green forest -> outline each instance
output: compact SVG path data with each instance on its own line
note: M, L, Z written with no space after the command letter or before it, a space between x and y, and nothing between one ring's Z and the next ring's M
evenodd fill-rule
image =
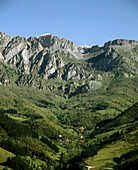
M42 92L36 89L20 87L12 88L1 86L0 91L0 149L0 168L3 169L23 170L32 169L49 169L53 170L78 169L86 170L88 165L100 169L106 167L116 169L136 169L137 165L137 144L138 138L137 134L138 116L138 103L133 104L135 96L132 95L131 103L125 99L120 97L120 104L118 108L116 107L116 100L109 101L110 95L107 99L107 92L103 99L102 97L102 93L97 91L97 97L95 94L91 94L86 98L83 94L77 97L68 100L47 92ZM118 111L112 115L107 115L111 109L114 105L114 110ZM105 160L98 154L104 150ZM90 106L90 98L95 101ZM108 150L109 146L111 152L108 158ZM107 114L103 114L102 112L107 112ZM126 109L129 104L130 108ZM128 104L127 106L124 100L125 100Z

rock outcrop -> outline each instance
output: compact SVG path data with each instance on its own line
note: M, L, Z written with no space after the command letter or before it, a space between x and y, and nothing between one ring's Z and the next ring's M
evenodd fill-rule
M43 35L35 37L31 37L27 40L28 39L19 36L13 38L4 33L0 32L0 61L16 70L16 73L18 73L18 78L16 81L17 85L31 86L37 88L45 90L56 91L60 90L62 92L71 96L75 95L79 93L83 93L96 90L102 87L103 85L102 83L105 72L114 72L116 69L116 72L126 78L133 77L138 73L138 42L133 40L124 40L120 39L112 41L107 42L103 47L96 45L92 47L86 46L78 46L71 41L48 34ZM10 77L7 73L1 64L0 71L0 83L3 85L9 86L11 83ZM55 81L56 79L57 85L53 85L49 84L50 79Z
M133 40L127 40L117 39L119 40L110 41L106 43L105 43L104 47L99 48L99 52L101 49L101 53L100 53L94 57L87 59L88 63L92 63L93 68L98 69L96 70L109 71L117 70L121 70L123 69L136 74L138 73L138 42ZM98 51L98 48L97 49Z
M39 36L35 37L31 37L27 40L30 42L34 41L33 40L37 41L41 44L43 48L48 48L53 52L54 52L60 49L66 50L74 52L80 52L80 50L78 46L74 43L72 41L66 40L67 39L57 37L50 34L46 34Z
M138 41L132 40L131 40L117 39L116 40L110 41L105 43L103 48L106 49L108 49L109 46L115 46L113 45L120 46L133 46L138 45Z
M5 48L12 38L11 36L7 35L7 34L0 31L0 51L3 51L4 47Z
M0 85L9 86L10 86L11 82L10 78L6 72L7 71L1 64L0 67Z

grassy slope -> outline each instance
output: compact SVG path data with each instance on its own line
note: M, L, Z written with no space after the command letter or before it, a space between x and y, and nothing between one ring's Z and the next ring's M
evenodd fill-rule
M125 124L128 123L134 122L138 120L138 103L135 104L123 112L113 119L110 119L106 121L103 121L98 124L97 125L96 129L94 133L97 134L103 133L104 132L109 131L117 127Z
M11 157L16 156L14 154L0 147L0 163L2 163L6 161L8 157Z
M125 128L126 130L128 126L131 127L135 124L136 124L137 128L136 130L132 130L131 132L127 133L124 132L124 133L121 138L116 141L115 141L112 143L107 145L103 148L98 151L97 155L96 155L93 157L88 158L85 162L87 165L91 165L99 168L106 167L112 167L117 164L113 161L114 156L115 157L119 157L123 154L133 150L137 145L138 137L138 122L134 122L136 123L124 124L123 126L119 126L114 130L106 133L100 134L102 135L97 135L96 138L103 138L108 136L115 132L120 131L125 131Z
M119 157L123 154L128 152L136 148L138 139L138 121L136 120L138 116L137 113L138 104L135 104L124 112L122 113L114 119L113 118L112 122L106 124L105 127L108 125L108 132L104 132L104 133L98 134L95 136L97 140L98 139L103 139L113 134L113 133L120 132L122 133L121 137L115 139L117 139L117 140L107 145L103 148L98 151L97 155L96 155L93 157L88 158L85 162L86 164L101 168L102 167L111 167L115 165L115 163L113 160L114 157ZM104 129L104 127L101 127L101 129ZM93 138L90 142L88 143L92 142ZM136 157L132 158L135 159L136 159ZM118 125L121 124L123 125ZM105 130L106 131L106 127Z
M12 153L0 147L0 163L4 163L6 161L8 157L12 157L16 156ZM0 165L0 170L4 170L3 169L5 166ZM8 170L13 170L10 168L8 168Z

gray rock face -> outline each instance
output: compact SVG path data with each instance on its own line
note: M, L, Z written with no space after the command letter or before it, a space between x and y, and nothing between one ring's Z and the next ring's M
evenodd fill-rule
M16 38L12 38L11 40L8 44L3 51L3 55L4 57L5 63L9 64L15 67L20 72L28 73L29 75L28 61L29 63L29 51L27 49L27 45L28 43L26 39L24 38L18 37L14 37Z
M89 84L89 89L95 90L99 89L102 85L102 83L94 80L89 81L89 82L88 86Z
M9 64L17 69L18 72L22 73L29 74L35 71L36 72L41 75L42 78L47 79L59 69L65 65L65 63L62 58L62 57L66 58L81 58L81 53L79 52L83 49L81 49L71 41L48 34L42 36L34 37L30 37L27 41L25 38L17 37L13 38L1 32L1 36L0 43L2 47L0 50L0 60L4 60L5 63ZM60 77L62 76L58 75L56 76L62 78Z
M5 48L12 38L12 37L0 31L0 51L1 51Z
M56 72L55 77L60 79L63 80L67 80L65 81L72 80L82 80L86 78L87 79L89 79L93 76L85 70L83 65L79 64L75 64L77 63L73 64L71 63L66 65L63 67L64 68L58 70L58 72Z
M72 64L68 66L64 69L64 73L63 78L64 80L68 80L72 78L76 75L78 70L77 69L74 64Z
M86 84L82 87L81 92L84 93L89 91L92 90L94 91L102 87L102 83L94 80L90 80L88 84Z
M88 59L87 61L90 63L92 63L93 68L94 68L97 70L108 71L112 71L116 69L118 70L123 69L137 74L138 72L138 50L137 45L138 47L138 43L137 41L127 40L114 40L116 41L112 41L105 43L104 47L100 47L102 48L101 53L100 53L94 57Z
M102 48L98 45L94 45L96 46L92 46L92 48L90 50L91 54L93 52L96 52L100 50Z
M6 71L2 65L0 65L0 85L9 86L10 86L10 81L11 83L10 79L6 73Z
M50 50L48 49L44 49L33 58L31 60L31 66L30 71L31 73L35 71L36 72L41 75L43 79L47 79L51 77L50 76L54 74L56 70L64 66L64 62L57 53L50 53Z
M102 80L102 76L99 74L98 73L97 78L98 80Z
M8 44L5 48L3 52L3 55L6 61L10 60L11 58L18 54L25 49L25 47L27 43L26 39L25 38L15 37L17 38L13 38Z
M0 53L0 60L4 60L4 58L1 52Z
M15 69L18 74L20 75L17 82L26 86L28 85L34 87L45 90L45 89L49 89L51 91L55 91L59 88L62 92L72 95L79 93L87 92L91 90L96 90L102 87L102 81L104 81L104 74L100 72L111 72L116 69L117 70L124 69L124 74L120 73L126 78L130 77L134 77L134 74L138 73L138 42L131 40L124 40L120 39L112 41L105 43L104 47L100 47L97 45L92 47L84 46L78 46L71 41L48 34L36 37L31 37L27 40L26 38L17 37L13 38L9 36L4 33L0 32L0 61L6 64ZM4 85L10 85L11 81L3 67L1 65L0 76L0 83ZM48 80L58 79L57 82L67 82L63 85L59 84L59 87L55 85L47 85ZM127 71L131 72L128 75Z
M118 40L110 41L104 44L104 49L108 49L109 46L114 46L114 45L118 46L129 45L133 46L138 45L138 41L132 40L116 39Z
M29 51L29 55L30 57L38 53L44 49L40 43L40 42L32 38L31 40L31 37L29 42L28 40L27 49Z
M84 53L84 54L89 52L91 48L92 47L90 47L86 45L83 45L79 46L79 52Z
M54 52L60 49L64 49L74 52L80 52L79 47L72 42L73 41L65 40L64 38L60 38L49 34L46 34L41 36L35 37L31 37L27 40L30 42L33 40L35 40L39 42L41 43L39 44L41 44L43 48L48 48L52 51Z

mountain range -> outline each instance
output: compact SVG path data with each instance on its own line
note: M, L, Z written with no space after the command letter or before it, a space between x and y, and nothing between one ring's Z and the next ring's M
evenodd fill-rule
M78 46L74 43L68 40L54 36L49 34L45 34L41 36L27 38L17 37L13 38L2 32L0 32L0 61L7 65L16 70L18 77L16 84L21 85L36 87L40 89L48 89L52 90L61 89L64 93L79 93L100 88L103 84L102 85L102 80L108 73L116 70L121 72L122 69L124 77L134 77L138 74L137 65L138 60L137 58L138 46L138 42L133 40L126 40L120 39L112 41L106 42L102 48L97 45L92 47L84 46ZM1 83L10 85L11 80L1 67L1 78ZM48 80L50 79L56 79L65 83L59 83L59 86L55 86L51 87L46 84L44 80ZM68 80L74 80L73 83L75 87L73 92L71 90L72 84L68 84ZM112 73L108 76L113 77Z
M86 45L77 46L74 42L52 35L48 33L43 35L28 38L20 37L12 37L0 31L0 112L1 116L0 121L0 145L1 155L0 164L2 168L7 167L14 169L28 169L73 169L87 169L85 165L94 165L95 168L101 168L105 167L112 168L118 168L127 167L128 162L135 164L136 158L135 153L137 149L137 107L138 93L137 89L138 79L138 41L119 39L107 42L101 47L97 45L90 47ZM103 161L102 157L98 153L104 149L107 151L106 146L111 148L112 152L116 143L122 150L116 150L116 154L109 157ZM124 163L122 154L130 154L131 151L134 155L134 160L127 159ZM127 147L127 140L127 136L131 147ZM100 159L100 165L97 164L97 159ZM134 137L135 142L131 142ZM123 162L118 163L118 160Z

